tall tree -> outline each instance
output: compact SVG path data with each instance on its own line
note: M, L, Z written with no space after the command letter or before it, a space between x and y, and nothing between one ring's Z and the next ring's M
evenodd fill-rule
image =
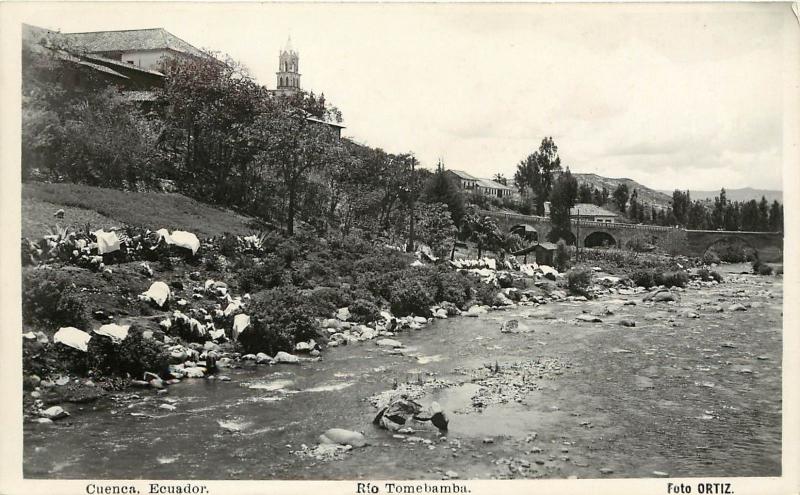
M576 179L572 175L568 167L567 170L558 177L550 195L550 215L552 228L549 234L550 241L554 242L560 239L566 239L571 237L571 229L570 212L571 208L575 206L578 194L578 184Z
M461 224L465 211L465 207L463 195L460 189L446 172L443 162L439 160L436 171L426 182L423 189L421 200L427 203L441 203L446 204L453 222L457 227Z
M641 218L641 214L640 205L638 201L638 193L637 189L634 189L630 197L630 203L629 216L634 222L638 222Z
M764 195L758 204L758 219L757 228L753 230L762 231L767 231L769 228L769 214L770 206Z
M545 137L537 151L529 155L517 165L517 170L514 176L514 183L523 195L530 193L534 196L537 214L541 216L544 212L544 204L547 200L553 187L554 178L556 173L561 171L561 162L558 153L558 148L551 137Z
M776 200L774 200L770 209L769 222L769 231L774 232L779 232L783 230L783 208L781 204Z
M741 212L741 228L746 231L754 231L761 230L758 203L754 200L750 200L742 205Z
M625 213L627 207L627 203L629 198L629 190L627 184L619 184L615 190L613 194L614 202L621 213Z
M687 225L689 211L691 204L690 194L688 190L684 192L677 189L673 191L672 200L672 209L677 220L680 225Z
M584 182L579 185L578 194L578 203L593 203L593 188L589 184Z
M712 228L716 229L725 228L725 212L728 204L726 194L725 188L722 188L719 195L714 199L714 206L711 217L712 221Z
M496 173L493 178L493 180L499 183L507 186L508 184L508 180L504 175L500 173Z

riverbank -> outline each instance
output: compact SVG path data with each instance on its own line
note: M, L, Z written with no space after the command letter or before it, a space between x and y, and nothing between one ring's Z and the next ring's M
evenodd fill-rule
M678 302L645 302L642 294L609 294L592 301L566 300L535 306L518 306L469 318L435 320L421 330L410 330L392 337L403 344L399 351L367 341L324 352L322 360L264 367L246 363L227 372L232 381L185 380L161 394L155 391L115 394L112 399L79 406L70 417L51 425L25 424L25 468L27 477L65 477L128 478L145 468L156 478L182 478L201 469L211 479L345 479L349 478L438 479L455 474L461 478L650 477L662 472L674 476L771 476L780 474L781 279L728 273L724 284L680 291ZM436 400L447 410L451 425L446 437L424 422L413 426L413 433L393 433L372 426L375 409L368 399L397 386L420 387L422 401ZM301 455L319 443L317 437L330 427L363 431L369 443L328 462ZM517 332L500 332L504 322L517 320ZM578 316L596 313L600 322L579 321ZM636 327L620 326L622 318L636 322ZM744 311L729 308L742 303Z

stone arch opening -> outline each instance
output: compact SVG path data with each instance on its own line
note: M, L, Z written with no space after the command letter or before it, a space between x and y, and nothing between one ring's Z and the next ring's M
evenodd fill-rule
M759 254L757 249L748 241L744 238L739 236L732 235L716 239L708 244L703 251L703 258L705 258L713 253L722 261L734 263L753 261L759 259Z
M524 241L535 242L539 240L539 236L538 232L535 227L528 224L518 224L513 226L509 230L509 232L519 235Z
M610 234L606 232L602 231L595 231L586 236L583 243L584 247L590 248L595 247L613 247L617 245L616 239Z

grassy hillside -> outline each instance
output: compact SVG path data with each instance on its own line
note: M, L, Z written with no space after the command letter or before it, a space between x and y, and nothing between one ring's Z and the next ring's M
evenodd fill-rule
M657 205L665 208L671 205L671 196L659 191L651 189L631 179L625 178L609 178L590 173L573 173L579 183L586 183L600 190L604 185L611 194L621 184L626 184L631 193L635 188L638 192L639 200L644 203Z
M138 192L129 192L75 184L53 184L31 183L22 185L22 236L32 238L47 234L49 229L57 224L81 229L88 221L92 229L99 228L121 227L125 225L144 226L151 229L163 228L188 230L203 238L228 232L241 235L250 233L257 229L251 227L254 219L231 211L213 207L176 193ZM63 219L56 219L53 215L60 207L66 211Z

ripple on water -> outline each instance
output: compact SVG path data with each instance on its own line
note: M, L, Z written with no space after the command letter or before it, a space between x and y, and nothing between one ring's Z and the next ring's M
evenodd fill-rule
M306 392L321 392L342 390L351 386L355 383L352 382L345 382L341 383L329 384L310 388L303 390Z
M238 432L248 428L253 425L253 423L240 418L232 418L234 419L217 420L217 422L221 428L233 432Z
M242 386L252 389L271 391L275 391L284 389L289 386L293 384L293 380L281 379L268 381L259 380L243 383Z

